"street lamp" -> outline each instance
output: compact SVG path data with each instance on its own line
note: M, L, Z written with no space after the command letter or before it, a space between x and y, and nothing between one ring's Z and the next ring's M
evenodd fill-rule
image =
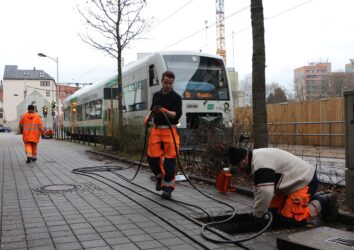
M59 113L59 105L60 107L59 100L59 90L60 92L59 85L59 66L58 68L59 62L58 57L55 58L42 53L38 53L38 56L41 57L46 57L52 60L56 63L57 67L56 78L56 95L57 111L57 118L60 114ZM53 117L53 122L54 120L54 115ZM58 122L58 119L57 120ZM54 127L54 124L53 125Z

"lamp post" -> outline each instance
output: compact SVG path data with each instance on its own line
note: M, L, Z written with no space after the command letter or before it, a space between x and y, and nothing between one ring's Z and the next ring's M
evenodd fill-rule
M46 57L52 60L56 63L57 68L56 77L56 95L57 111L57 118L59 115L59 105L60 107L59 100L59 70L59 66L58 68L59 62L58 57L55 58L42 53L38 53L38 56L41 57ZM53 117L53 123L54 121L54 115ZM53 126L54 128L54 123ZM58 119L57 120L58 122Z

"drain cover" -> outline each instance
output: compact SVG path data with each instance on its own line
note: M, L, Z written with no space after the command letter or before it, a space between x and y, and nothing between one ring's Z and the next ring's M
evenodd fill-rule
M32 190L37 193L42 194L58 194L84 192L88 192L101 191L101 189L97 186L92 183L88 182L89 183L73 184L53 184L36 187L33 187Z
M40 187L36 187L32 189L35 191L41 193L60 193L73 192L78 190L80 186L79 185L69 184L52 184L50 185L45 185Z
M354 247L354 240L342 238L343 237L333 237L335 238L331 238L325 241L333 243L335 243L343 245L352 247L353 245Z

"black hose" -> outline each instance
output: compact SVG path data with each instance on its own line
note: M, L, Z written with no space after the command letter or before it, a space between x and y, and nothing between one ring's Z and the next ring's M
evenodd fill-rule
M218 200L204 193L197 188L189 179L185 173L184 169L180 163L176 140L172 129L171 124L168 118L164 112L161 112L164 116L167 122L172 135L175 147L176 153L177 162L181 170L181 171L188 181L192 186L194 188L200 193L205 196L215 201L225 205L232 208L233 212L234 211L232 215L228 218L224 220L215 222L213 221L202 226L201 233L203 237L204 238L212 242L217 243L222 243L237 244L243 242L248 241L257 237L267 230L270 226L273 220L273 215L269 212L268 212L262 216L264 216L268 215L269 216L269 220L267 224L263 229L256 233L247 237L237 240L219 240L213 239L206 235L205 233L205 229L215 224L219 224L224 223L231 220L235 217L237 213L235 208L232 206L224 202Z
M211 230L207 228L215 224L224 223L234 218L237 213L235 208L229 204L214 198L206 194L201 191L190 181L183 168L180 162L179 155L177 147L176 139L170 122L168 118L164 112L161 112L165 118L167 122L172 135L175 147L177 163L181 171L186 178L190 185L201 194L208 198L226 206L227 206L233 210L233 214L228 218L224 220L220 221L214 222L212 218L206 211L199 207L184 202L176 201L176 202L201 209L205 213L207 214L209 218L212 222L206 224L202 226L201 233L204 238L212 242L217 243L235 244L241 247L246 248L242 245L238 244L242 242L248 241L257 237L267 230L272 223L273 217L271 213L265 213L269 215L269 220L267 224L263 229L256 233L248 237L242 239L236 240L219 240L213 239L206 235L205 232L206 229ZM100 172L109 171L126 181L130 182L135 179L137 175L140 170L142 164L142 160L145 152L148 126L146 126L144 139L144 143L142 152L138 168L134 175L131 179L117 173L114 171L128 169L115 166L85 167L72 170L73 173L87 176L100 181L96 178L89 175L93 174L106 179L118 185L123 186L118 183L92 172ZM118 192L123 193L105 182L102 182L109 186ZM160 218L157 214L147 208L146 209L155 215ZM147 189L137 184L134 184L146 190ZM152 113L151 111L148 119L150 120ZM199 244L202 244L194 239L191 239ZM217 235L225 239L225 237L219 234ZM204 248L209 249L204 245L200 245ZM180 212L169 208L179 214ZM161 217L163 221L167 222L166 220ZM180 230L174 226L179 232ZM128 188L129 190L134 191ZM144 206L140 204L142 206L145 208Z

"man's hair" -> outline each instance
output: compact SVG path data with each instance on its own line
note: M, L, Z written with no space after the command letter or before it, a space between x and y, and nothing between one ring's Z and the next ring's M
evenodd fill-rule
M29 106L28 104L28 111L34 111L35 109L34 105L30 104Z
M166 71L162 74L162 80L163 80L165 76L169 78L175 79L175 76L173 72L168 70Z
M243 148L228 147L230 148L228 150L229 160L231 164L236 166L237 165L247 156L247 150Z

